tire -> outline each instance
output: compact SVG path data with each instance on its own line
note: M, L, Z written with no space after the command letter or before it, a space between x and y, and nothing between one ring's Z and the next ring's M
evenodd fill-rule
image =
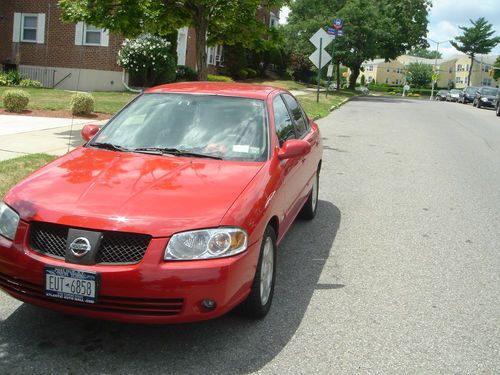
M496 110L496 115L499 116L500 116L500 103L498 103L498 101L499 99L497 99Z
M255 319L261 319L265 317L269 311L272 303L276 276L276 235L274 229L268 225L263 236L258 263L251 291L249 295L238 308L238 312L245 316ZM268 272L272 272L271 276Z
M476 100L474 99L472 103L474 108L475 106L476 108Z
M313 186L306 202L302 208L299 214L300 217L307 220L311 220L315 217L317 208L318 197L319 193L319 171L317 171L313 182Z
M479 109L481 109L481 104L479 99L477 102L476 108L477 107Z

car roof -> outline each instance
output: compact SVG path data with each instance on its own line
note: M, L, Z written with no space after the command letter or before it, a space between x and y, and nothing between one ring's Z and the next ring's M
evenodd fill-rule
M287 90L278 87L263 85L243 83L215 82L207 82L202 81L198 82L186 82L161 85L145 90L145 93L178 93L201 94L206 94L230 96L242 97L260 99L265 99L274 91L286 92Z

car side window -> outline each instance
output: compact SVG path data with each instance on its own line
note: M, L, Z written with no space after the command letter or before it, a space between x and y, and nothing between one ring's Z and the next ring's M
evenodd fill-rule
M276 132L281 146L286 140L295 138L295 132L293 124L286 106L282 99L280 94L273 99L273 109L275 124Z
M283 96L290 111L294 120L294 126L296 130L297 135L299 138L303 136L309 129L308 122L299 105L293 97L285 93Z

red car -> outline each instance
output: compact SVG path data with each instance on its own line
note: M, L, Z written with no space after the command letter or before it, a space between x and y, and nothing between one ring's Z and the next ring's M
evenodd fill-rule
M200 82L165 85L148 90L126 106L101 129L89 124L81 131L86 144L59 158L31 175L8 192L0 205L0 287L13 297L31 304L67 313L102 319L144 323L175 323L215 318L238 306L247 315L257 318L266 316L272 301L276 270L276 249L298 214L312 220L316 211L322 155L322 142L317 125L309 119L291 93L279 88L244 84L225 84Z

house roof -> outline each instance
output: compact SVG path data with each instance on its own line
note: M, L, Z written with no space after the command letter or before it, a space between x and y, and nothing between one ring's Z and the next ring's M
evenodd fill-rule
M374 59L372 60L368 60L362 63L364 64L361 65L377 65L382 63L385 62L385 59Z

